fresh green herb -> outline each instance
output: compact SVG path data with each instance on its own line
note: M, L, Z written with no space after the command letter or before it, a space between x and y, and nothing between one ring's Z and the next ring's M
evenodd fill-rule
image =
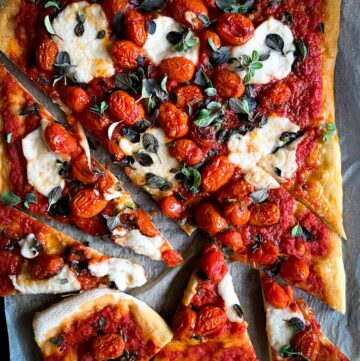
M102 30L98 31L96 38L97 39L102 39L106 36L106 32L105 30Z
M52 35L56 35L56 34L52 26L49 15L46 15L44 20L44 24L46 29L48 33Z
M234 303L233 308L239 317L242 318L244 314L243 308L242 308L240 304L235 304Z
M298 224L294 226L291 231L291 236L295 238L302 238L306 240L307 241L312 242L316 240L314 235L304 227L300 226L300 224Z
M304 356L303 356L302 352L295 352L290 344L287 345L281 348L280 352L280 356L284 358L292 357L296 356L302 358L299 360L306 361L310 361L309 359Z
M216 21L216 20L211 21L208 16L207 16L203 14L199 14L198 17L201 21L203 24L202 28L204 29L209 27L213 24L212 23Z
M25 195L24 201L23 206L24 204L24 208L28 209L29 207L29 203L35 203L36 205L37 201L37 197L36 195L32 193L29 193Z
M146 173L145 177L146 181L146 183L145 185L150 188L164 190L169 190L171 187L172 189L172 183L159 176L154 175L156 174L150 173Z
M54 7L58 10L60 10L60 7L58 2L56 1L47 1L45 5L45 8Z
M245 13L249 11L253 6L255 1L253 0L246 0L243 4L239 4L239 0L216 0L216 4L218 8L224 12L229 13Z
M236 68L242 71L246 71L246 74L244 78L244 83L247 85L254 76L256 71L264 67L263 66L262 62L268 59L270 55L270 54L266 53L268 54L261 55L255 50L254 49L251 56L245 55L241 55L238 60L239 64L240 65Z
M157 154L159 147L159 143L156 137L153 135L149 133L145 133L143 136L142 142L144 147L146 151Z
M133 202L125 202L124 205L125 207L133 210L136 210L137 208L136 204Z
M210 101L206 106L206 108L201 109L197 116L196 120L195 120L194 124L199 127L206 127L213 124L214 125L218 127L220 126L222 121L221 117L225 114L225 110L227 106L227 103L226 103L222 105L221 103L214 101Z
M296 54L303 60L307 57L308 53L308 50L306 45L304 41L302 40L294 40L294 41L296 48Z
M213 64L224 64L228 62L230 58L230 49L227 47L219 47L221 48L216 47L211 38L210 39L209 37L208 42L209 47L212 52L210 56L210 62Z
M172 50L174 51L181 52L179 53L185 52L189 49L196 45L198 41L191 30L189 29L188 29L183 32L182 33L173 31L169 32L166 37L168 41L172 44L173 44Z
M149 154L140 151L136 154L133 155L133 156L138 163L142 166L146 167L150 166L154 163L152 158Z
M266 36L266 45L271 49L279 52L283 54L281 55L285 55L284 50L284 42L283 38L279 35L275 33L274 33Z
M204 90L205 94L209 97L217 96L218 94L216 88L212 87L208 87L210 88L207 88Z
M196 73L194 77L194 83L202 87L207 88L213 88L213 85L211 81L204 71L202 67L200 67Z
M296 331L304 331L305 329L305 325L303 321L299 318L298 317L294 317L286 321L288 325Z
M62 188L59 186L51 190L51 191L48 196L48 206L47 210L49 213L50 208L59 201L62 196Z
M168 93L167 86L168 77L167 75L161 80L161 84L160 85L162 90L166 93Z
M99 115L102 118L104 118L105 114L105 111L108 107L108 105L106 101L102 101L99 106L96 104L91 107L90 110L95 113Z
M11 192L5 192L1 194L0 199L0 200L4 205L8 206L13 206L18 204L21 202L21 198Z
M336 127L335 123L330 123L323 125L321 128L323 133L322 136L322 140L325 142L327 142L335 135L336 131Z
M232 111L237 114L244 114L248 116L248 120L250 121L254 121L255 119L256 118L252 115L257 106L257 104L254 98L244 97L240 99L238 98L231 98L229 101L229 105Z
M183 167L176 175L176 179L185 186L185 188L192 192L193 194L197 194L200 190L199 188L201 183L201 174L196 168L184 166Z
M288 144L293 141L297 137L297 133L293 132L284 132L280 135L279 140L283 143Z
M72 67L69 54L67 52L63 51L63 52L58 53L55 59L54 68L55 70L55 74L53 78L53 86L55 86L57 82L61 80L62 79L64 80L64 84L67 85L67 81L70 68Z
M76 15L77 24L76 25L74 29L74 32L77 37L81 37L83 35L85 28L84 30L85 17L84 13L77 12Z
M139 4L139 8L144 11L149 12L156 10L158 10L165 6L167 2L167 0L144 0Z
M12 137L12 132L10 132L6 134L6 142L8 145L11 141Z
M146 21L146 26L147 30L150 35L154 34L156 31L156 22L153 20L151 19Z
M106 221L107 229L111 232L117 228L117 227L122 226L121 219L120 221L120 216L119 214L112 216L108 216L104 214L102 214Z
M125 74L121 73L115 75L114 80L115 87L122 90L128 90L133 88L133 79L131 75L132 74Z

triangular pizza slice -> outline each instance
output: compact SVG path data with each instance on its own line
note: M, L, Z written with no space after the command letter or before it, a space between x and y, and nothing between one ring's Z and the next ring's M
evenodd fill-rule
M288 285L281 285L265 274L261 274L261 278L266 316L266 325L269 343L270 361L279 361L283 360L294 361L350 361L347 357L340 352L339 348L335 345L325 336L321 330L321 326L315 317L314 312L308 304L302 299L294 297L294 290Z
M146 282L145 272L142 266L125 259L109 257L81 243L14 208L0 205L0 295L4 296L12 294L70 293L92 289L98 287L111 287L115 289L123 290L141 286Z
M129 247L136 252L147 256L155 260L163 260L170 266L175 266L182 261L181 255L174 250L151 221L149 215L136 205L122 183L111 173L91 157L88 143L81 125L75 122L70 126L64 126L57 122L4 68L0 66L0 120L2 135L1 146L1 169L0 190L2 203L6 205L22 205L31 212L77 226L81 230L89 234L103 236L110 235L111 240L118 245Z
M181 302L173 320L174 339L165 346L156 357L156 361L183 360L190 360L194 361L207 359L220 361L233 360L242 360L253 361L258 360L247 332L247 323L244 318L242 309L235 293L231 276L224 261L224 257L219 248L214 245L207 245L203 249L196 267L190 279Z

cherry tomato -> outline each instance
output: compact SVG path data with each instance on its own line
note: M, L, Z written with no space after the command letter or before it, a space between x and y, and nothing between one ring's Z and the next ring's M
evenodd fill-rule
M187 109L190 107L192 107L198 103L203 101L203 94L201 88L196 85L188 85L177 88L175 92L177 99L176 106L179 108Z
M112 22L114 15L123 11L124 11L127 5L127 0L103 0L102 6L105 12L108 17L109 21Z
M174 18L179 22L189 26L194 30L201 30L203 26L203 23L199 17L201 15L208 16L208 11L202 0L175 0L171 5L171 12Z
M302 353L303 357L305 357L311 361L316 361L319 354L321 344L318 333L313 330L304 330L294 335L293 340L292 338L291 344L293 347L294 351Z
M268 109L273 109L275 105L276 106L280 106L286 103L290 100L291 96L291 91L289 87L285 84L283 83L276 83L276 84L272 86L260 96L260 102L262 106Z
M282 309L288 307L291 303L293 300L281 286L270 278L266 276L266 277L262 279L262 284L263 288L264 296L267 302L273 306L273 307Z
M125 69L134 69L138 67L137 59L141 56L143 56L143 50L131 41L125 40L118 40L113 43L110 51L113 60L116 66Z
M142 105L136 102L134 98L124 91L119 90L112 93L109 98L109 109L111 113L116 119L116 120L126 122L124 123L128 125L132 125L143 118L145 114Z
M197 316L195 311L194 311L188 307L183 306L179 311L177 311L172 321L175 337L181 340L186 338L190 336L195 326Z
M250 209L250 215L249 224L257 226L270 226L275 224L279 221L280 217L280 208L276 204L268 203L255 203Z
M221 15L218 19L217 28L217 32L221 39L225 42L230 45L242 45L248 41L252 37L254 33L254 26L252 22L246 17L242 15L238 14L226 14Z
M215 146L217 142L216 137L216 132L215 127L195 127L191 130L190 135L191 138L198 146L203 147L211 147Z
M176 220L180 219L181 215L184 210L184 204L173 195L169 195L169 196L162 198L160 204L160 208L163 213L168 217L174 220Z
M255 249L254 251L250 250L248 254L248 258L250 262L253 262L259 265L271 265L275 263L279 254L279 251L277 247L273 244L269 242L265 242Z
M173 80L179 83L187 82L191 80L194 74L195 70L195 64L190 60L181 56L169 58L162 60L159 66L162 73L168 75L169 80Z
M178 265L183 262L183 258L180 253L174 250L170 249L168 249L161 254L162 258L169 267L174 267Z
M95 236L100 236L104 235L108 232L106 227L106 223L103 216L100 214L94 217L90 218L79 218L79 217L72 214L70 215L71 223L73 224L79 229L88 234Z
M49 38L44 38L40 43L37 48L36 51L36 57L37 63L40 68L45 71L51 71L53 70L53 66L55 62L55 59L58 53L58 49L55 43Z
M227 246L230 246L233 250L237 252L241 252L245 250L245 247L240 233L234 230L229 229L223 232L218 233L215 237L217 241Z
M125 342L119 334L111 333L107 334L98 336L92 341L91 346L91 354L95 360L103 360L114 359L120 357L123 353L125 349Z
M44 137L46 142L48 146L54 153L59 154L65 156L71 156L69 157L77 156L81 152L81 148L78 144L75 138L60 124L55 122L51 122L50 124L46 126L44 133Z
M79 87L67 87L69 88L65 88L64 95L66 104L75 112L80 113L86 109L90 102L90 98L87 93L83 88Z
M226 228L228 225L225 219L221 215L215 207L215 206L210 203L202 203L196 207L195 212L195 218L198 226L207 232L212 236Z
M62 258L58 256L54 255L50 255L42 253L32 260L32 268L31 273L34 278L39 280L49 278L54 276L58 274L62 270L64 266L64 262Z
M254 187L248 183L243 180L240 180L229 183L217 193L217 198L218 202L223 203L227 203L236 200L240 201L244 201L246 205L250 204L249 194L254 191Z
M107 115L105 114L101 117L96 113L90 110L87 110L81 114L80 121L84 128L90 132L95 135L99 135L103 133L111 123L111 121Z
M118 144L114 141L106 140L103 145L108 153L109 154L110 154L113 160L118 162L122 160L125 156L125 155L120 148Z
M126 33L126 37L138 46L143 46L147 38L147 33L145 20L144 16L140 13L134 10L128 9L125 14Z
M218 331L225 325L227 321L227 317L225 312L222 308L215 306L205 306L200 309L198 313L197 318L195 329L195 333L198 333L203 336L208 336Z
M212 193L218 190L229 181L232 176L234 172L234 165L230 162L226 156L216 156L210 164L205 165L204 170L203 168L202 174L201 189L205 192L210 192Z
M224 69L219 71L215 71L213 78L214 85L220 97L225 98L238 98L242 96L245 92L245 88L239 75L236 74L236 73L226 69Z
M227 204L224 209L224 214L226 218L231 224L235 226L239 226L243 225L247 223L250 217L250 212L244 202L232 202L228 204Z
M182 139L175 141L174 146L169 148L170 154L175 157L179 161L187 163L189 165L194 165L202 161L204 157L202 150L191 140L187 139Z
M96 180L96 176L92 169L89 167L89 163L85 153L81 153L79 156L74 159L71 163L71 170L73 177L79 181L84 184L90 184L95 182Z
M294 282L305 282L308 277L310 273L310 270L308 264L301 260L294 257L290 257L288 260L281 262L280 269L280 276L287 280Z
M207 252L203 253L203 254L197 265L198 268L205 273L208 278L215 283L219 283L227 272L227 268L225 264L224 257L223 253L216 247L210 247Z
M206 305L222 305L223 301L221 297L218 293L218 285L212 281L206 280L207 281L202 281L197 285L196 294L192 297L191 301L191 305L196 308L199 308Z
M160 105L159 110L159 115L158 120L160 124L164 130L167 136L171 138L179 138L185 136L188 131L188 118L187 114L183 111L179 109L171 102L168 101Z
M159 232L154 225L146 212L144 212L141 208L137 208L137 224L140 231L142 233L147 236L152 237L153 237L159 234Z
M216 48L220 48L221 46L221 41L219 37L216 33L216 32L209 30L205 29L207 30L203 30L200 35L200 42L202 49L206 50L210 50L209 44L209 40L211 40L213 44Z
M72 214L78 217L83 218L91 218L99 214L107 205L107 201L94 192L97 192L90 188L86 188L77 192L70 204Z

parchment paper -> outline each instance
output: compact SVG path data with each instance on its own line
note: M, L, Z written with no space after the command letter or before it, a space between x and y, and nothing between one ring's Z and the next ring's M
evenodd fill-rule
M330 309L324 304L300 291L296 293L309 301L313 308L325 334L340 346L341 350L353 361L360 360L360 261L359 257L360 243L360 141L360 65L360 25L359 21L360 7L360 0L343 0L341 34L339 44L339 52L336 70L336 99L337 125L341 141L344 187L344 213L345 225L348 241L343 242L344 260L347 278L347 312L344 316ZM51 223L77 239L90 241L90 245L98 250L114 256L127 256L141 263L146 267L149 283L143 287L130 293L141 299L157 310L169 322L180 299L194 265L194 259L202 245L201 237L189 238L173 223L158 213L154 220L175 248L185 251L188 261L181 267L169 271L160 263L135 255L131 252L91 238L67 226ZM60 296L14 296L6 299L6 316L9 334L11 361L32 361L40 360L38 349L33 339L32 320L35 312L44 309L51 304L60 300ZM265 323L261 292L257 272L244 265L234 264L230 266L236 290L245 311L245 316L249 323L249 332L260 361L269 360L265 328ZM131 185L123 175L124 181L138 203L146 209L156 209L155 204ZM108 159L100 149L93 154L101 160ZM119 174L120 170L113 167L114 174Z

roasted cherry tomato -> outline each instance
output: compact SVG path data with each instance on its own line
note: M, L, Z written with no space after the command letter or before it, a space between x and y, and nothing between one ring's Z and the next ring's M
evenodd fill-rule
M55 43L49 38L44 38L40 43L37 48L36 51L36 57L37 63L40 68L45 71L49 71L53 70L53 66L55 62L55 59L58 53L58 49Z
M44 133L45 140L49 148L55 153L60 155L72 157L77 156L81 152L81 148L78 144L76 140L63 126L56 122L52 122L46 126Z
M112 93L109 98L109 109L111 113L116 119L116 120L126 122L124 123L128 125L132 125L143 118L145 114L142 105L136 102L134 98L124 91L119 90Z
M230 229L223 232L218 233L215 237L217 241L227 246L230 246L233 250L237 252L241 252L245 250L245 247L240 233L234 230Z
M114 359L120 357L123 353L125 349L125 342L119 334L111 333L107 334L98 336L92 341L91 346L91 354L95 360L103 360Z
M226 264L225 266L224 256L222 252L216 247L209 247L207 251L203 255L199 261L197 265L198 268L205 273L208 278L215 283L219 283L222 279L227 271Z
M249 224L257 226L270 226L275 224L279 221L280 217L280 208L276 204L268 203L258 203L253 205L250 209L250 215Z
M188 307L183 306L180 310L177 311L172 321L175 337L181 340L186 338L190 336L195 326L197 316L195 311L194 311Z
M203 26L203 23L199 17L199 15L208 16L208 11L202 0L177 0L172 2L170 9L171 9L171 13L175 19L179 22L191 27L192 29L197 30L201 30Z
M217 141L216 136L216 132L215 127L193 127L193 128L190 133L190 137L198 146L203 147L212 147L216 145Z
M280 285L268 277L266 276L267 277L262 279L262 284L263 288L264 296L267 302L273 306L273 307L282 309L287 307L292 303L293 299Z
M110 22L112 22L115 15L116 14L121 12L125 10L127 5L127 0L105 0L102 2L102 6Z
M204 306L199 310L195 328L195 333L198 333L203 336L208 336L218 331L225 325L227 321L227 317L225 312L222 308L215 306Z
M90 184L95 182L96 180L96 176L94 172L90 167L89 164L88 159L85 154L86 153L81 153L79 156L74 159L71 163L71 170L73 177L81 182L81 183L86 184Z
M260 102L262 106L268 109L272 109L276 106L280 106L286 103L290 100L291 96L291 91L289 87L285 84L283 83L276 83L276 84L272 86L260 96Z
M158 120L160 124L164 130L167 136L171 138L179 138L185 136L188 131L188 118L187 114L183 111L179 109L171 102L168 101L160 105L159 110L159 115Z
M160 65L160 69L163 74L168 74L169 80L173 80L179 83L187 82L191 80L194 74L195 70L195 64L190 60L181 56L177 56L179 57L174 57L165 59L161 61Z
M140 13L132 9L128 9L125 14L126 34L127 38L138 46L143 46L147 38L147 33L145 20L144 16Z
M205 192L215 192L228 182L232 176L234 172L234 165L230 162L226 156L216 156L212 161L212 162L206 165L203 170L202 173L201 189Z
M221 297L218 292L218 285L214 282L210 280L202 281L197 285L196 294L192 297L191 301L191 305L196 308L200 308L206 305L221 305L223 301Z
M175 141L173 146L169 148L170 154L175 157L179 161L187 163L189 165L194 165L202 161L204 157L202 150L191 140L187 139L182 139Z
M163 198L160 202L160 208L163 213L168 217L172 219L177 220L181 217L181 215L184 210L185 205L173 195L169 195L169 196Z
M319 353L321 344L318 333L314 330L304 330L294 335L293 340L292 338L291 344L295 352L301 352L302 356L306 358L311 361L316 361Z
M230 45L241 45L245 43L253 36L254 32L254 26L252 22L246 17L242 15L238 14L230 14L226 13L221 15L218 19L217 28L217 32L223 41Z
M50 255L42 253L32 260L32 268L31 273L34 278L39 280L49 278L54 276L58 274L62 270L64 266L64 262L62 258L58 256L54 255Z
M226 204L235 200L246 202L244 203L248 205L250 204L249 194L254 191L254 187L248 183L243 180L237 180L228 184L220 190L217 194L217 198L218 202Z
M78 217L83 218L91 218L99 214L107 205L107 201L94 192L97 192L90 188L86 188L77 192L70 204L72 214Z
M116 65L121 68L126 69L134 69L138 67L137 59L141 56L143 56L143 50L131 41L125 40L118 40L113 43L110 51L113 60Z
M214 72L213 79L214 85L220 97L225 98L239 98L244 94L245 88L241 79L239 75L227 69L222 70Z
M202 49L206 50L210 50L209 44L209 40L211 40L212 44L217 48L220 48L221 46L221 41L219 37L216 33L216 32L209 30L205 30L201 32L200 37L200 42Z
M178 108L182 108L186 110L190 107L192 107L200 102L202 102L204 97L201 88L196 85L187 85L185 86L179 87L175 92L177 99L176 105Z
M114 141L107 140L104 142L104 146L107 151L111 156L113 160L118 162L122 160L125 156L125 155L120 148L118 144Z
M83 88L75 86L76 87L71 87L65 88L64 95L65 101L68 106L75 112L80 113L86 109L90 102L90 98L86 91Z
M100 236L105 235L108 231L106 225L106 223L104 217L100 214L94 217L90 218L79 218L79 217L72 214L70 215L71 221L71 223L84 232L91 235L96 236Z
M247 223L250 217L250 212L248 208L244 202L235 202L237 201L229 203L225 206L224 210L224 214L226 218L231 224L235 226L239 226L243 225Z
M294 257L290 257L288 260L281 262L280 269L280 276L287 280L294 282L305 282L308 277L310 273L310 271L309 267L307 263L301 260Z
M164 251L161 256L163 260L169 267L174 267L178 265L183 262L183 258L180 253L174 250L170 249Z
M212 236L221 231L225 229L229 225L226 221L221 215L213 204L205 202L198 205L195 210L195 219L199 227L206 231Z
M105 113L102 117L98 114L90 110L87 110L81 114L80 121L84 128L90 132L96 135L99 135L103 133L111 123L111 121L107 115Z
M248 258L250 262L253 262L259 265L271 265L275 263L279 255L279 251L277 247L273 244L270 242L264 242L258 247L254 250L250 250L248 254Z
M159 232L154 225L146 212L144 212L141 208L137 208L137 224L140 231L142 233L147 236L152 237L153 237L159 234Z

